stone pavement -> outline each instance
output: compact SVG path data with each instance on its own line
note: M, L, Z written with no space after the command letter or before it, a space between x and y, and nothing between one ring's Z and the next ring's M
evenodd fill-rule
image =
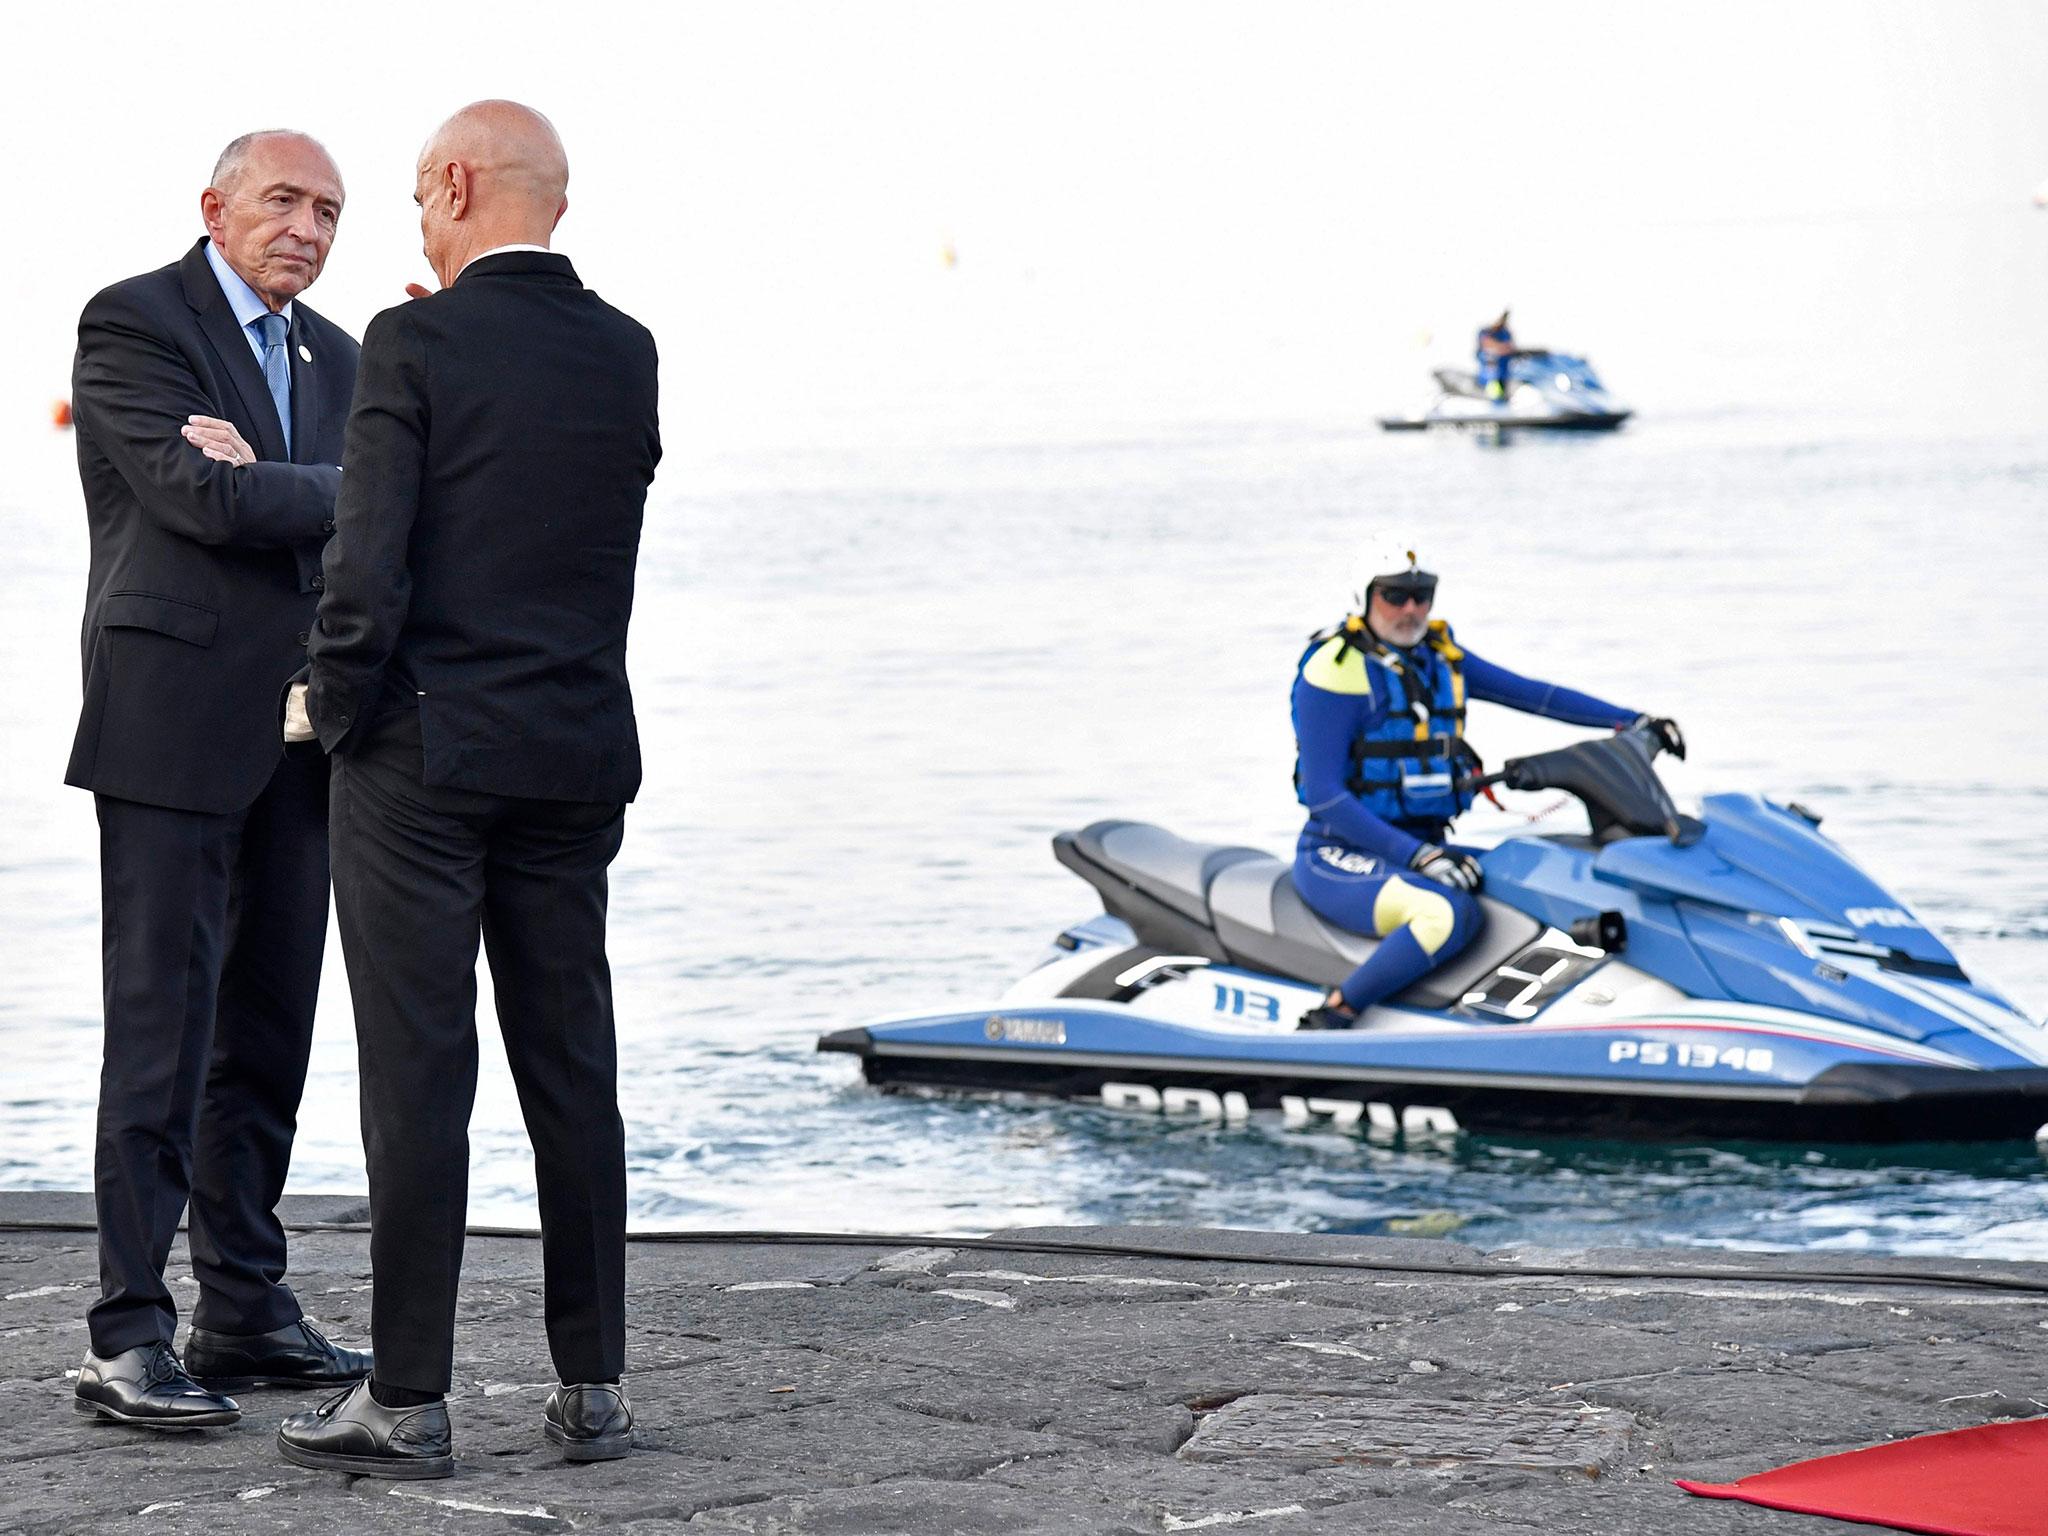
M633 1244L628 1383L641 1420L638 1452L623 1462L566 1466L541 1439L538 1414L552 1379L542 1338L539 1244L515 1236L471 1239L459 1322L455 1478L407 1485L305 1471L274 1455L275 1426L315 1394L250 1391L237 1428L159 1436L77 1419L69 1403L96 1266L90 1231L20 1229L91 1216L80 1196L0 1194L0 1529L19 1532L403 1532L1006 1533L1308 1532L1823 1536L1871 1529L1684 1496L1673 1476L1723 1480L1790 1460L1912 1433L2048 1412L2048 1266L1639 1250L1489 1255L1451 1242L1142 1228L1046 1230L1003 1237L1179 1247L1195 1258L996 1251L889 1240L816 1247L742 1241ZM367 1244L360 1230L296 1236L292 1278L309 1312L339 1340L365 1341L369 1302ZM1976 1276L2015 1287L1857 1284L1845 1276L1904 1271ZM360 1222L361 1200L290 1201L294 1221ZM1348 1255L1402 1270L1313 1267ZM1651 1268L1650 1278L1598 1278L1599 1267ZM181 1296L192 1289L182 1245L172 1263Z

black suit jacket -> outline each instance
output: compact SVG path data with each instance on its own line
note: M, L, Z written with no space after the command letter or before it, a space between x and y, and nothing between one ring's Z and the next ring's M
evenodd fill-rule
M216 814L245 808L263 791L282 753L278 702L285 683L302 664L321 579L320 552L332 525L347 410L359 354L354 339L296 300L290 337L294 453L290 455L261 369L208 262L203 239L176 264L114 285L94 297L82 312L73 380L74 425L90 535L90 571L83 627L84 703L65 780L113 798ZM240 468L207 458L179 435L193 413L232 420L260 459Z
M309 712L323 746L346 751L366 716L417 700L425 783L518 797L624 803L639 787L640 755L624 655L646 491L659 458L656 349L649 331L584 288L564 256L510 251L473 261L445 291L378 314L367 330L344 456L346 468L312 648Z

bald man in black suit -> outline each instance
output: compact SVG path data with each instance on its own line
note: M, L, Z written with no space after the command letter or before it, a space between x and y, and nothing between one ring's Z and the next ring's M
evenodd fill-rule
M475 969L480 940L488 952L501 1031L533 1149L542 1231L547 1336L560 1385L544 1407L543 1433L573 1461L626 1455L633 1422L623 1389L625 1180L610 977L605 952L607 877L641 767L625 654L644 501L659 458L656 348L647 330L582 286L570 261L546 248L566 204L567 158L545 117L510 102L482 102L455 114L423 151L415 181L427 256L444 288L377 317L367 331L306 701L310 727L333 756L333 844L337 911L356 1015L371 1201L375 1377L343 1398L285 1420L279 1449L298 1464L390 1478L442 1477L453 1469L448 1412L476 1064Z

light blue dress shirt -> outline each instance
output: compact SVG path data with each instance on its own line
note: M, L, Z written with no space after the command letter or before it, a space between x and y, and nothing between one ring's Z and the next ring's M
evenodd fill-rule
M270 311L268 306L246 281L230 266L210 238L205 247L206 257L260 368L263 360L263 345L259 334L252 326L252 322ZM280 312L290 324L292 317L293 305L289 300Z

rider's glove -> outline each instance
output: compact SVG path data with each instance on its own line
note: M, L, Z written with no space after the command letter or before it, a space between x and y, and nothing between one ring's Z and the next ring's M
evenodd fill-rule
M1470 855L1431 844L1423 844L1410 859L1408 867L1430 880L1471 893L1476 893L1483 883L1483 872L1479 861Z
M1685 739L1677 723L1668 717L1655 717L1642 713L1631 724L1630 729L1645 729L1663 751L1681 760L1686 758L1686 746Z

